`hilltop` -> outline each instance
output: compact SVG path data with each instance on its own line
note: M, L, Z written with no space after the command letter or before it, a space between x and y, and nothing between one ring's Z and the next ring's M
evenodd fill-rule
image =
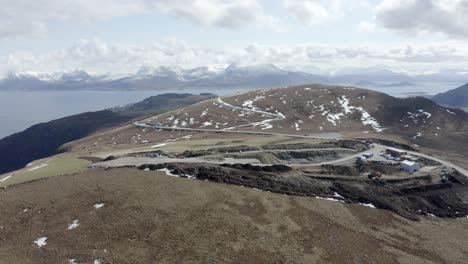
M422 97L398 98L374 91L349 87L314 85L305 85L296 87L268 89L215 99L145 120L144 122L170 127L177 127L230 130L243 130L273 133L307 134L322 133L340 133L357 137L371 137L384 138L390 135L401 139L413 145L433 148L455 152L466 153L467 145L468 113L461 110L442 107L430 100Z

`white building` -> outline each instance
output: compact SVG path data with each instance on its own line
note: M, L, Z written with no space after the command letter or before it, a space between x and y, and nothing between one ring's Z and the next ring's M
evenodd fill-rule
M406 171L409 172L414 172L418 170L420 168L418 163L406 160L401 162L400 167L401 169Z

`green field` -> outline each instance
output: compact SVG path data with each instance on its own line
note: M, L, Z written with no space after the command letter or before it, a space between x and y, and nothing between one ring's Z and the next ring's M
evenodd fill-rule
M36 161L31 165L20 170L2 175L0 176L0 187L22 183L39 179L62 175L76 173L85 170L89 166L91 162L82 159L67 157L52 157L52 158ZM3 181L1 181L3 179L11 174L11 177Z

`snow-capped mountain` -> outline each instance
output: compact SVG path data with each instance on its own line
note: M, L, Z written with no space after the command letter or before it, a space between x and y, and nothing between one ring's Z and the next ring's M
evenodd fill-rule
M242 66L242 65L235 64L231 64L226 68L224 72L226 76L241 77L249 77L263 75L272 75L276 74L281 75L287 73L286 71L280 69L274 65L272 64L249 65Z
M427 80L433 82L463 79L459 82L466 82L466 75L453 75L449 78L443 74L436 74L413 76L409 76L402 73L396 72L385 66L377 66L365 68L350 68L337 71L333 74L313 74L291 68L283 69L271 64L248 65L232 64L226 67L206 66L189 69L171 66L161 66L157 67L147 66L142 67L134 73L124 75L100 74L90 73L83 70L77 70L70 72L47 73L31 72L23 72L9 75L5 78L0 80L0 90L76 90L85 89L108 90L147 90L170 89L201 88L253 88L296 85L311 83L334 84L343 84L348 85L352 84L381 82L396 83L423 82Z

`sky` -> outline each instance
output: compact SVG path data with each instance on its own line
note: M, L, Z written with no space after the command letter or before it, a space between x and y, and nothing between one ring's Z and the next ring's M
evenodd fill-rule
M233 63L245 65L271 63L283 68L299 70L316 73L337 73L356 68L386 68L410 74L419 74L445 72L456 74L468 71L468 0L98 0L0 0L0 76L21 72L65 72L79 69L97 73L133 73L143 66L174 66L185 68L203 66L224 67Z

